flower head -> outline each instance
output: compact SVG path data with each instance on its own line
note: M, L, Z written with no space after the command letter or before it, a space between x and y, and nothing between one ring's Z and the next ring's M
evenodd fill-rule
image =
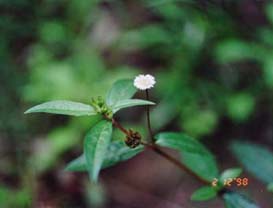
M141 74L137 76L136 76L134 80L134 86L139 89L142 90L144 90L152 88L156 82L154 77L153 76L148 74L146 75Z

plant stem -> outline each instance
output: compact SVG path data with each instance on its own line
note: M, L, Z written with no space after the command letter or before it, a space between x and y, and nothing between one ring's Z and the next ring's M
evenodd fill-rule
M156 153L163 157L175 165L180 169L187 172L188 173L193 176L201 182L207 184L209 184L209 182L205 180L200 177L187 167L185 166L178 160L174 157L162 150L157 144L153 143L149 143L141 142L141 144L148 148L152 150ZM125 135L130 136L128 130L127 130L118 122L113 118L112 119L110 118L106 115L104 115L104 118L109 121L111 121L113 125L125 134Z
M103 115L104 118L109 121L112 122L113 125L121 131L128 136L129 136L129 134L127 130L118 122L113 118L109 118L107 115Z
M124 133L127 135L129 135L128 131L119 123L113 118L112 117L112 122L115 127L119 129Z
M196 178L201 182L207 184L209 184L209 182L203 179L193 172L192 170L185 166L178 160L172 156L161 149L160 149L158 145L154 144L141 143L145 146L151 149L156 153L163 157L175 165L181 170L186 172L191 175L192 175Z
M147 124L147 126L149 134L149 139L151 143L155 143L155 142L152 131L151 127L150 116L150 108L148 104L146 107ZM149 100L149 93L148 89L145 90L146 94L146 99Z

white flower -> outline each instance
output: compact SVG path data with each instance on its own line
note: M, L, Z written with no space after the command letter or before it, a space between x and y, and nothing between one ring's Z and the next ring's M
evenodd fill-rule
M134 80L134 86L139 89L142 90L144 90L152 88L156 82L154 77L153 76L148 74L146 75L141 74L137 76L136 77Z

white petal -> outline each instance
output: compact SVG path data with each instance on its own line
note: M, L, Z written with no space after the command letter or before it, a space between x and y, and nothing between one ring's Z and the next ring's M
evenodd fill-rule
M139 89L142 90L144 90L152 88L156 82L154 77L151 75L149 74L145 75L141 74L137 76L136 77L134 80L134 86Z

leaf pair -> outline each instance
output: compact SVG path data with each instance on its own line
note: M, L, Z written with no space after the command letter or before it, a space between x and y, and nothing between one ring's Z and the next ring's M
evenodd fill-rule
M153 105L154 103L146 100L134 99L129 99L136 93L136 89L133 85L133 81L129 79L121 80L114 83L112 87L108 93L106 99L106 103L110 110L115 113L121 109L129 107L137 106L142 105ZM40 112L58 114L76 116L91 116L97 114L96 110L90 105L85 104L77 102L70 101L64 100L57 100L55 101L50 101L33 107L27 110L25 113L36 113Z
M99 173L102 168L108 167L121 161L126 160L134 156L144 148L137 148L133 150L130 149L120 142L111 142L112 132L112 123L104 120L96 124L87 134L84 140L84 154L70 163L67 168L67 170L80 171L84 170L89 172L91 180L97 181ZM136 93L136 89L133 85L133 81L129 79L116 81L108 93L105 102L108 108L114 113L124 108L141 105L151 105L155 103L149 101L136 99L129 99ZM26 111L25 113L35 113L39 112L77 116L89 116L96 115L98 112L90 105L71 101L61 100L57 100L44 103L33 107Z
M225 202L225 207L228 208L259 208L259 206L257 205L252 201L243 195L236 192L230 191L226 191L228 192L224 193L223 198ZM211 199L216 197L217 195L217 190L213 187L209 186L205 186L197 190L191 197L192 200L198 201L202 201Z
M69 170L81 170L79 171L88 170L89 174L91 180L96 182L98 178L99 173L102 168L106 168L125 160L129 159L142 151L143 147L141 146L134 149L130 149L129 147L125 146L124 142L120 141L116 141L111 143L112 131L112 123L108 121L103 120L98 123L94 126L92 128L87 134L84 140L84 155L71 162L66 169Z
M196 140L184 134L180 133L161 133L156 136L156 142L158 145L178 150L181 154L181 159L182 163L194 172L200 177L205 180L209 182L216 178L219 178L220 184L215 187L211 186L204 186L197 190L192 194L191 199L195 201L202 201L212 199L216 197L218 193L223 187L224 180L228 178L234 178L240 175L242 171L240 168L226 169L219 177L219 171L214 157L210 151L206 147ZM250 201L246 198L239 194L234 192L227 192L223 195L227 208L258 208L258 206L254 203Z
M107 95L106 100L106 104L112 109L113 113L115 113L121 109L134 106L145 105L154 105L154 103L146 100L134 99L129 99L136 93L137 89L133 86L133 81L129 79L126 79L115 82L110 90Z
M131 149L125 145L123 141L117 141L111 142L112 130L112 124L108 121L100 121L99 123L92 127L93 128L89 131L84 140L84 154L78 158L69 163L66 170L73 171L88 171L91 180L95 182L97 181L99 173L102 168L106 168L116 164L122 161L128 160L142 151L144 147L140 146L134 149Z
M259 208L259 206L254 202L248 199L248 198L241 194L236 192L223 189L225 180L232 179L237 177L241 174L242 170L241 168L233 168L225 170L219 177L219 182L216 187L212 186L205 186L198 189L192 194L191 199L195 201L202 201L209 200L215 198L220 190L225 190L223 195L221 195L224 200L226 208Z
M89 173L90 179L95 182L97 181L99 173L102 168L106 168L125 160L129 159L142 151L144 147L140 147L133 149L128 148L130 147L125 146L124 142L120 141L116 141L111 143L112 131L112 124L108 121L100 121L89 131L84 140L84 154L80 157L70 163L66 169L69 170L81 170L79 171L87 170Z
M198 189L192 194L191 199L191 200L196 201L204 201L212 199L216 197L218 193L218 191L222 189L224 187L224 183L226 179L232 178L232 179L239 176L241 174L242 170L243 169L237 168L231 168L233 169L228 169L223 172L219 178L220 179L215 178L215 180L221 182L215 184L215 187L213 184L210 186L205 186Z

